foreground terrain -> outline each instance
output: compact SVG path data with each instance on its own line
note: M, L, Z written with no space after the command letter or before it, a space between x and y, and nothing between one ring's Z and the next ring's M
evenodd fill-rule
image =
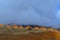
M30 26L32 25L28 26L27 24L27 26L15 25L10 26L12 25L6 25L0 24L0 40L60 40L60 30L55 29L48 27L50 28L48 28L44 26L35 26L37 25L34 26Z
M0 40L60 40L59 38L60 38L58 33L54 32L42 32L38 33L34 33L24 34L15 35L17 34L0 34Z

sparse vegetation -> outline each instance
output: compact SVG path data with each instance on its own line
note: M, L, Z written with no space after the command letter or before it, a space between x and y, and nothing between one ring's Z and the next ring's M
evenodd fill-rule
M10 34L0 34L0 40L60 40L60 38L58 34L59 33L53 32L39 32L41 33L36 33L24 34L19 35L21 34L18 35Z
M44 27L40 26L36 26L34 27L28 26L24 27L21 25L17 26L19 25L11 25L13 26L8 25L4 25L0 24L0 40L60 40L60 31L57 30L49 27L50 28L47 28L43 26Z

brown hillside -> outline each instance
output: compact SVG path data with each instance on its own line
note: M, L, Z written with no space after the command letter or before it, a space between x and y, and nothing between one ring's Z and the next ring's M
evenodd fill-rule
M18 35L6 34L0 34L0 40L60 40L59 38L60 38L58 33L54 32L43 32L39 33L34 33L26 34Z

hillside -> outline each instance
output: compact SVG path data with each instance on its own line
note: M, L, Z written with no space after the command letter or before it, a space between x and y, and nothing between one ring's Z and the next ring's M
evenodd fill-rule
M59 38L60 38L58 34L59 33L53 32L42 32L40 33L34 33L26 34L18 35L6 34L0 34L0 40L60 40Z
M49 27L44 26L32 25L25 25L27 26L21 25L6 25L0 24L0 40L60 40L60 31L56 29Z

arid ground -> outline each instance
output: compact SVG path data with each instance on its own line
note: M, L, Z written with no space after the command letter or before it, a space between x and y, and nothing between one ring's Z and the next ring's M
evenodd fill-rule
M0 40L60 40L59 38L60 38L58 34L59 33L53 32L42 32L40 33L35 33L23 34L16 35L14 34L0 34Z

